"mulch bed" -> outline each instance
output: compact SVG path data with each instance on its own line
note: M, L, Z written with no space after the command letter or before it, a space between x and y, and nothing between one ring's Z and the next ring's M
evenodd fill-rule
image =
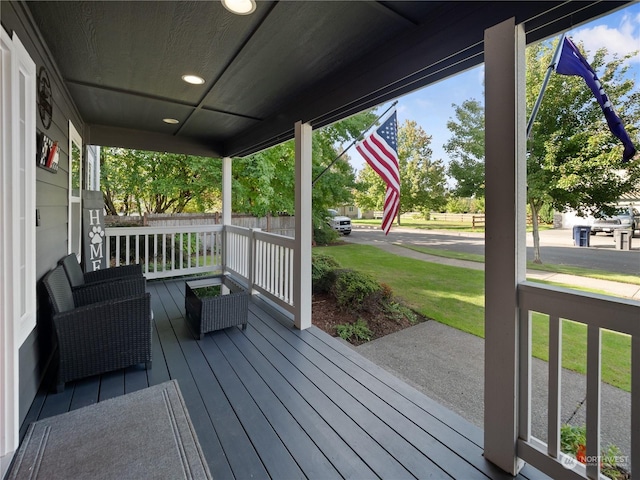
M341 324L354 323L360 318L366 321L369 328L373 333L371 340L393 333L426 320L426 318L419 315L416 323L411 323L405 318L400 319L390 318L382 312L373 313L369 312L363 312L358 314L340 309L337 305L334 298L329 294L314 294L312 304L312 324L335 337L337 336L336 327ZM349 342L356 346L366 342L353 339L355 340Z

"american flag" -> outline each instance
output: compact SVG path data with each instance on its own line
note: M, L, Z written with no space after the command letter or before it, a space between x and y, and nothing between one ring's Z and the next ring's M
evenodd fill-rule
M356 146L357 151L362 155L370 166L380 175L387 185L381 229L388 234L394 219L397 215L400 201L400 176L397 149L397 116L396 111L377 129Z

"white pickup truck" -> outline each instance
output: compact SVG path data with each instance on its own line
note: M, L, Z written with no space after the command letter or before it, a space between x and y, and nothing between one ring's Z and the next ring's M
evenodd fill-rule
M327 220L330 226L335 230L345 235L349 235L351 232L351 218L344 216L340 216L336 210L330 209L328 211L328 216Z

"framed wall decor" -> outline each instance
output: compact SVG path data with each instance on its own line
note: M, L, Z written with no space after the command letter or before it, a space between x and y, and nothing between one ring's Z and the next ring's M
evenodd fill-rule
M38 166L53 173L57 173L58 169L59 151L58 142L51 139L41 132L37 132L36 162Z

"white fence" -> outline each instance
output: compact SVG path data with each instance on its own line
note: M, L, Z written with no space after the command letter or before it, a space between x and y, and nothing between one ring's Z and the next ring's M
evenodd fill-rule
M177 276L229 272L245 282L250 290L259 292L293 314L293 265L294 239L262 231L234 226L208 225L181 225L183 226L106 228L106 254L111 267L126 264L141 264L145 275L148 279L167 278Z
M527 462L554 478L600 478L601 446L600 442L601 404L601 345L602 331L607 330L631 336L631 445L626 464L622 466L629 470L631 466L640 468L640 310L638 302L590 293L581 293L573 290L527 282L523 282L518 289L520 312L520 397L518 456ZM569 320L586 325L587 332L586 427L586 466L560 453L560 442L562 351L562 334L563 320ZM535 438L531 433L531 330L533 312L548 316L549 354L547 425L547 443Z

